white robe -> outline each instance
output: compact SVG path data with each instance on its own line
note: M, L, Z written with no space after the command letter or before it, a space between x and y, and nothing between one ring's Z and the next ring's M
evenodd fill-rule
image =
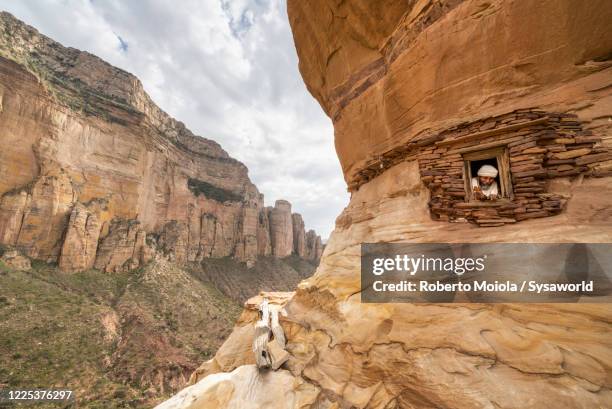
M472 190L475 187L480 187L482 192L487 198L491 198L492 196L496 198L498 197L498 186L496 181L494 181L488 186L480 186L479 179L478 177L473 177L471 181Z

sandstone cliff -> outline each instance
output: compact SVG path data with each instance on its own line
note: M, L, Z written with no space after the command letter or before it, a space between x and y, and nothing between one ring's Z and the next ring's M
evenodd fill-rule
M231 408L248 391L251 399L241 400L242 408L540 408L612 407L612 312L607 304L361 304L360 299L360 242L610 242L612 238L611 134L612 130L612 4L604 0L578 4L567 0L526 1L418 0L377 1L288 0L288 13L300 61L300 70L308 88L334 122L336 147L352 197L348 206L338 218L316 274L299 285L295 293L266 295L273 303L283 304L287 313L282 322L291 356L281 373L254 373L250 346L258 299L251 300L232 334L214 357L191 377L195 384L159 408L201 408L213 400L218 408ZM481 224L474 208L467 214L458 213L473 203L453 200L464 195L463 153L492 147L504 149L511 164L508 182L514 193Z
M0 123L2 148L0 158L0 244L15 246L31 257L58 264L64 271L79 271L93 268L115 271L141 266L158 253L178 263L197 262L207 258L233 257L252 266L258 256L274 255L282 258L296 252L314 262L318 261L317 241L311 241L311 248L302 250L301 235L294 239L290 203L279 200L271 211L264 207L263 197L249 179L244 165L231 157L214 141L193 135L183 124L167 115L149 98L138 79L88 53L62 46L6 13L0 13Z

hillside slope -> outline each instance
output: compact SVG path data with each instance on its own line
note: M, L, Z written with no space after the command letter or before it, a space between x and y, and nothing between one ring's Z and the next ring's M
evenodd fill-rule
M138 78L86 52L63 46L5 12L0 12L0 192L0 245L22 252L33 261L33 269L23 272L0 266L0 387L24 388L61 386L75 390L81 408L148 407L183 387L193 370L213 355L234 324L244 300L262 290L288 290L313 272L323 250L320 238L284 200L276 200L273 206L264 206L264 197L250 180L246 166L230 156L217 142L193 134L185 125L166 114L148 96Z
M253 269L261 271L272 261L288 280L286 284L276 282L268 287L264 278L248 285L227 287L237 296L232 299L215 288L217 284L207 280L205 273L217 279L241 264L229 259L216 261L216 269L194 265L184 268L163 260L132 271L110 274L93 269L68 275L45 263L34 262L31 271L17 271L0 262L0 388L67 388L75 391L80 408L142 408L149 407L182 388L191 374L201 362L210 359L228 335L242 308L238 300L256 294L258 288L270 290L293 288L301 275L284 261L275 259ZM250 277L257 278L255 271Z
M131 273L108 274L93 270L67 275L40 262L29 272L12 271L2 266L0 305L0 384L12 387L65 387L75 391L78 401L88 407L141 407L179 388L199 362L214 353L227 334L240 311L239 305L185 271L166 263L149 266Z

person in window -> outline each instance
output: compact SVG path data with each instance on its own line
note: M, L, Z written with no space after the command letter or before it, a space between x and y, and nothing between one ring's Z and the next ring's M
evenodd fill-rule
M478 200L495 200L499 198L498 184L495 180L498 174L498 170L494 166L488 165L484 165L477 171L477 177L472 177L471 184L473 192L473 197Z

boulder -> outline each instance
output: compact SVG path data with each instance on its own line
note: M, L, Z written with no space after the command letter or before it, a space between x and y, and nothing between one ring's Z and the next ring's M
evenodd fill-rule
M24 256L18 251L14 249L6 250L0 259L5 265L12 269L22 271L26 271L31 269L31 264L30 259Z

